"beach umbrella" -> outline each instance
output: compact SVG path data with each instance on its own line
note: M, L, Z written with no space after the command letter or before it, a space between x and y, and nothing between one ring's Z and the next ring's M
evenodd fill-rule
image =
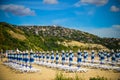
M12 53L10 51L9 56L9 62L12 62Z
M38 57L39 55L39 63L41 61L42 55L41 51L40 50Z
M16 52L15 56L16 54L16 64L19 64L19 53L20 51L17 47Z
M20 65L22 65L22 61L23 55L22 57L22 52L21 51L19 57L20 63Z
M18 56L17 58L17 53L14 53L15 58L14 59L16 64L17 64ZM12 59L14 58L12 57L11 57Z
M120 50L118 50L119 58L120 60Z
M36 60L39 61L39 52L37 50L36 55Z
M87 51L85 49L84 52L84 57L83 55L84 59L84 62L86 62L87 55Z
M43 58L43 52L41 52L41 61L43 62L44 61Z
M71 50L70 49L69 58L69 66L72 66L73 58L73 54Z
M56 52L56 64L60 63L59 62L59 54L57 50Z
M17 64L19 64L19 53L15 54L17 55Z
M82 63L82 56L80 51L79 49L77 55L77 59L78 69L80 66L81 61Z
M91 63L95 62L94 61L95 53L94 55L94 50L92 50L91 55Z
M7 56L8 62L10 62L10 56L9 52Z
M50 57L49 52L50 51L47 51L46 58L48 64L49 60L49 55Z
M29 61L30 64L29 68L32 68L32 63L34 63L34 54L31 50L30 52L30 56Z
M43 50L42 55L43 63L45 60L45 52Z
M111 60L110 59L110 54L111 53L107 52L107 61Z
M39 60L39 56L38 51L36 51L33 56L34 56L35 61L37 62ZM30 52L33 52L32 48Z
M9 61L12 62L13 58L13 57L12 53L9 53Z
M100 64L103 64L104 60L105 57L103 52L101 52L100 60Z
M88 52L86 52L86 60L88 60Z
M36 62L37 60L37 54L35 52L34 56Z
M100 49L98 52L99 61L101 61L101 57L102 51Z
M112 54L111 60L112 62L113 67L116 61L116 59L115 54Z
M65 61L65 53L63 49L62 54L62 65L64 65Z
M28 67L29 59L28 51L26 51L24 55L25 66Z
M66 61L66 63L69 59L69 54L67 50L65 55L66 59L65 57Z
M51 51L51 63L54 63L54 53L55 52Z
M22 56L22 66L25 66L25 51L23 51Z
M20 56L20 52L17 54L18 58L18 63L20 66L20 58L21 60Z
M115 55L116 58L116 62L118 62L119 58L119 52L117 48Z

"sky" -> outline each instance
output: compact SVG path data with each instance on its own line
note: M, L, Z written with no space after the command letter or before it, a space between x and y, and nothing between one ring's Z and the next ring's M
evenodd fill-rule
M0 0L0 22L7 22L12 24L21 25L57 25L73 29L75 29L91 33L99 36L102 37L120 38L120 0Z

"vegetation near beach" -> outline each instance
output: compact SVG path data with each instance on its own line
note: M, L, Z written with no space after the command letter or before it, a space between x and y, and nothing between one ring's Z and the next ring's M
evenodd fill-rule
M10 24L3 22L1 22L0 25L0 45L1 43L0 48L1 49L5 50L10 49L14 49L19 48L21 50L27 50L25 49L31 50L29 49L38 50L60 50L58 51L64 50L68 50L73 49L71 50L75 51L79 49L84 50L84 49L89 50L93 49L97 50L102 49L118 49L120 46L120 42L119 44L120 39L118 38L101 38L95 35L85 32L78 30L66 28L59 26L56 27L52 26L19 26Z
M57 73L55 79L53 80L86 80L84 78L80 77L76 74L74 78L70 77L66 77L63 73L59 72L61 73ZM90 77L89 80L110 80L112 79L108 79L104 77L97 76L95 77ZM119 78L118 80L120 80Z
M79 77L78 77L77 73L75 77L76 78L68 77L64 76L63 73L59 72L61 73L57 73L55 79L56 80L85 80Z

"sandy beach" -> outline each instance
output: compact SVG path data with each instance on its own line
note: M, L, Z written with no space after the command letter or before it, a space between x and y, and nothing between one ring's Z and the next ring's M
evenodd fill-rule
M95 76L105 77L112 80L118 80L116 79L120 78L120 72L116 72L111 70L107 70L93 69L87 68L89 69L88 72L84 73L73 73L57 70L58 69L48 68L43 66L39 66L34 64L33 66L36 68L40 69L40 71L35 73L21 73L12 69L9 67L4 65L3 62L0 62L0 80L54 80L55 77L57 73L61 73L60 72L64 74L65 76L70 77L75 77L76 75L77 74L79 78L82 78L84 80L89 80L90 77L97 77Z

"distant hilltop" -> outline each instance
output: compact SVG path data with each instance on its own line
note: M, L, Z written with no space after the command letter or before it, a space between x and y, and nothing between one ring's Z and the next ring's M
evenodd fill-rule
M1 49L5 50L10 49L14 49L19 48L21 50L27 50L25 49L31 50L29 49L38 50L71 50L79 50L77 49L85 50L83 49L87 50L96 49L94 50L105 49L120 49L120 39L118 38L102 38L98 36L85 32L78 30L66 28L59 26L54 25L52 26L33 26L27 25L29 26L15 25L4 22L0 22L0 45L1 43L0 48Z

